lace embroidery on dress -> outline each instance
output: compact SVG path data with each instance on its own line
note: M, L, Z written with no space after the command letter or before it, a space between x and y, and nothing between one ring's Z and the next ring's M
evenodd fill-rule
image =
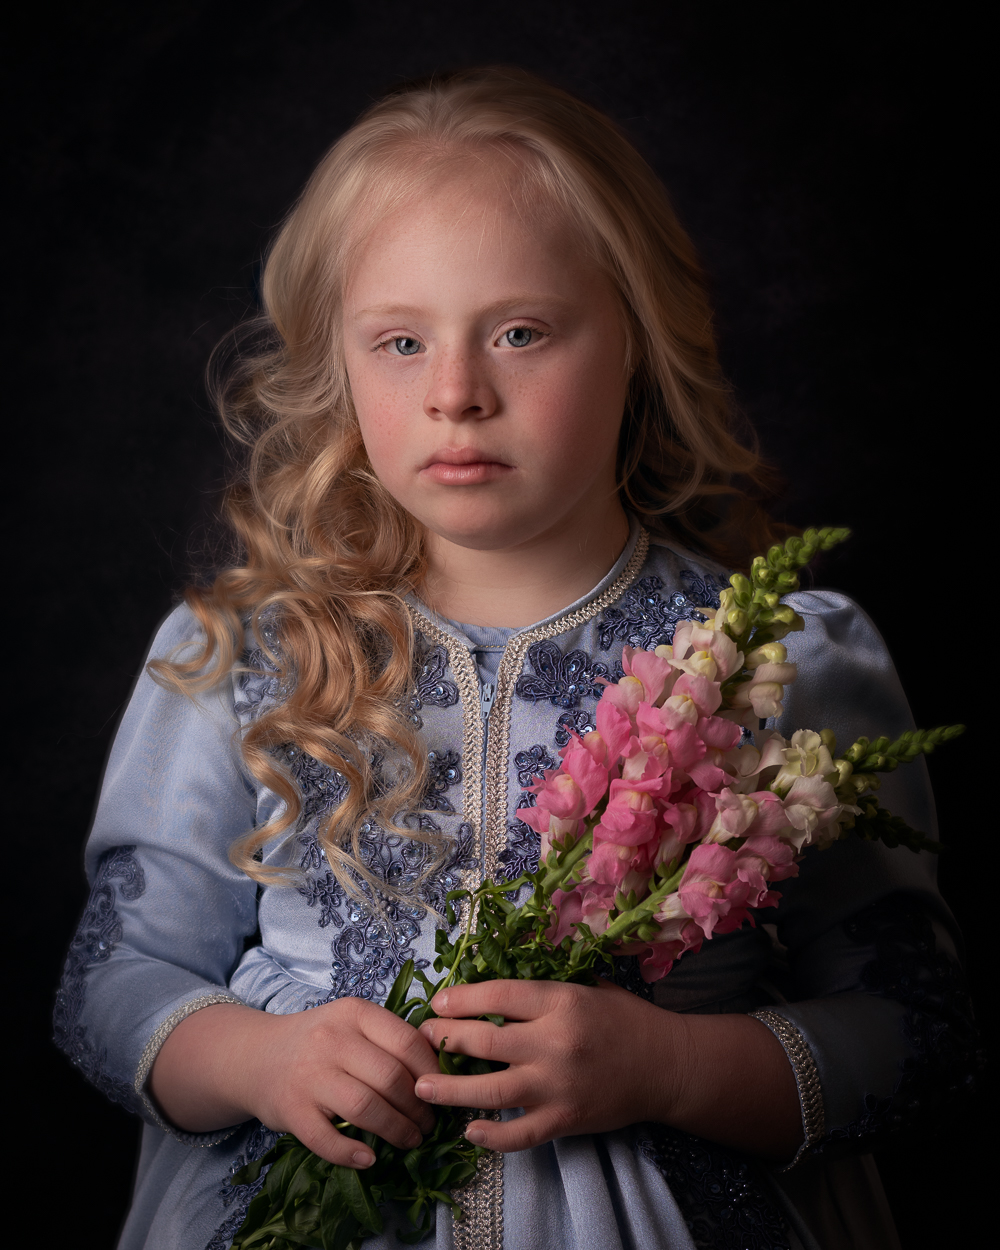
M418 631L415 637L416 657L415 688L407 704L407 711L411 721L418 730L424 724L419 714L424 705L443 708L458 704L459 694L457 684L443 677L448 664L447 649L440 645L429 647L423 634Z
M534 673L518 677L515 687L517 697L533 702L548 700L555 706L567 709L575 708L583 697L598 699L603 689L596 678L612 678L608 666L602 663L595 663L587 653L578 649L564 654L554 640L545 640L529 646L526 658Z
M339 930L332 941L331 989L325 997L307 1005L313 1006L349 995L379 1001L384 998L404 962L416 956L413 947L429 910L444 917L447 892L461 887L461 871L475 865L475 839L470 825L463 823L444 862L418 886L414 885L436 855L432 847L401 835L387 833L371 820L361 826L360 855L369 872L402 892L413 889L412 901L373 892L367 881L357 878L361 899L348 897L328 867L320 876L311 875L299 890L310 906L320 906L319 922L322 927L332 924ZM326 863L313 830L298 836L305 849L301 864ZM429 960L416 958L417 967L427 968ZM427 816L422 818L425 827L436 828Z
M788 1228L777 1203L750 1162L718 1145L664 1125L644 1125L637 1147L641 1155L657 1168L666 1181L686 1223L696 1250L789 1250Z
M593 716L589 711L583 710L563 713L558 719L554 736L554 744L560 748L566 746L574 734L584 735L597 727Z
M679 572L687 592L677 591L663 597L663 579L654 575L639 580L625 592L617 606L606 609L599 625L600 646L607 651L616 640L630 646L648 650L671 642L677 624L682 620L704 620L700 607L719 607L719 593L723 588L710 574L703 577L689 570Z
M498 855L499 862L503 867L497 879L512 881L523 874L536 871L539 863L540 849L540 835L516 817L507 823L508 844ZM530 785L543 776L545 771L558 767L559 761L553 757L543 744L536 744L515 754L514 761L518 782L522 787ZM535 795L524 791L518 798L517 809L535 806ZM506 897L514 899L514 891Z
M122 924L115 906L116 892L129 903L137 900L145 891L144 873L134 854L136 846L128 845L110 849L102 856L88 902L71 944L56 999L54 1014L54 1041L88 1079L110 1099L132 1110L137 1110L135 1091L131 1081L115 1078L106 1072L106 1048L97 1049L88 1039L87 1030L79 1021L85 1002L85 981L88 970L108 960L123 936Z
M855 1120L831 1130L814 1145L813 1154L843 1143L864 1143L867 1148L898 1132L934 1128L976 1088L984 1060L962 968L949 955L938 950L931 920L914 900L899 896L876 902L843 923L843 930L853 942L873 948L875 956L862 971L862 982L871 993L896 1000L907 1007L900 1026L914 1054L900 1062L900 1074L890 1095L880 1096L870 1092L864 1098L864 1113Z
M249 1184L233 1185L227 1181L217 1190L223 1206L232 1210L207 1244L204 1250L225 1250L244 1221L249 1205L263 1188L270 1165L263 1168L257 1180ZM252 1131L245 1150L233 1160L229 1170L232 1176L247 1164L261 1158L275 1143L281 1135L266 1128L258 1122Z

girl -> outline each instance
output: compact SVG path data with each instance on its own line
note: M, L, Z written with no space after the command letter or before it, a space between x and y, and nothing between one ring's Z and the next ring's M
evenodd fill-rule
M289 1130L325 1159L364 1169L373 1156L331 1123L344 1118L401 1146L418 1143L439 1103L475 1108L467 1136L493 1151L463 1198L464 1222L440 1211L435 1244L474 1249L887 1246L895 1237L867 1145L962 1071L964 1035L950 981L954 940L928 857L857 842L806 860L767 929L744 929L685 957L652 994L626 960L600 988L509 981L451 989L433 1001L440 1018L415 1031L379 1005L406 958L429 970L448 889L518 874L537 859L537 839L516 813L570 734L590 729L602 679L618 673L622 646L664 643L770 535L767 520L731 483L763 480L758 458L734 439L697 264L656 178L607 118L529 75L508 70L470 73L391 96L371 109L322 161L272 247L262 282L266 314L222 377L220 411L250 455L226 505L244 557L207 589L194 588L161 628L115 742L87 855L94 891L68 959L55 1019L59 1043L99 1087L147 1119L133 1202L120 1246L223 1250L256 1188L229 1186L229 1174ZM793 599L807 626L789 645L802 674L779 728L832 727L841 737L906 729L909 713L883 646L866 618L839 594L801 593ZM934 822L924 774L912 768L886 800L918 829ZM441 1076L434 1052L445 1037L448 1049L508 1064L488 1078ZM510 1021L502 1030L475 1018L496 1011Z

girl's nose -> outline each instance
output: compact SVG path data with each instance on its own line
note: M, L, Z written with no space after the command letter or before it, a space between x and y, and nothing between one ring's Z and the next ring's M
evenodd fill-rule
M498 400L495 390L485 371L472 353L448 352L440 355L435 363L423 404L424 413L434 419L445 419L455 422L471 419L482 419L492 416L497 410Z

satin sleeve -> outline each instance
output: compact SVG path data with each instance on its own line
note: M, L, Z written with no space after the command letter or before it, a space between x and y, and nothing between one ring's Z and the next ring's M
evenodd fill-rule
M834 1154L869 1149L887 1135L930 1120L973 1084L978 1063L975 1027L959 961L961 940L954 919L937 889L937 856L850 838L804 856L798 878L781 883L782 900L772 918L787 961L787 1000L761 1014L788 1050L803 1095L811 1080L811 1115L804 1099L805 1154ZM785 599L804 617L805 629L784 639L791 659L800 667L780 721L767 723L788 738L796 729L834 729L841 750L861 735L894 737L914 727L907 701L884 643L869 618L848 597L830 592L800 592ZM878 796L882 804L930 837L936 837L936 817L926 767L922 758L885 776Z
M109 1097L183 1139L206 1144L226 1134L182 1134L163 1121L144 1088L155 1055L172 1028L194 1010L213 1003L238 1001L226 987L248 938L256 932L256 884L228 861L229 845L267 815L241 763L238 745L240 726L231 682L193 700L157 685L143 667L110 753L85 856L91 894L70 948L56 1002L54 1039L84 1075ZM164 657L198 637L197 621L183 606L168 616L154 639L149 656Z

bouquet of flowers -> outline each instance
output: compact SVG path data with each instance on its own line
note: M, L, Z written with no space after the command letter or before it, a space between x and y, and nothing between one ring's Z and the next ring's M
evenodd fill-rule
M646 982L665 977L675 960L716 934L729 933L781 899L773 884L796 875L803 852L851 835L934 852L938 846L878 805L878 777L964 731L962 725L905 733L898 740L860 738L839 755L832 732L801 729L788 739L756 728L762 720L781 715L784 689L797 675L780 640L804 622L780 597L798 588L798 569L848 536L844 529L808 530L753 561L749 578L734 574L716 609L702 608L703 622L680 622L671 643L649 651L624 648L621 680L607 684L596 711L596 728L563 747L561 765L533 787L535 805L518 812L542 837L538 871L448 896L452 933L457 923L452 903L466 899L465 924L456 937L437 932L435 970L444 977L435 985L409 961L402 969L384 1006L416 1026L434 1014L429 1000L446 986L500 978L594 982L616 956L637 955ZM364 1172L327 1163L287 1134L260 1160L235 1173L234 1183L251 1184L270 1168L233 1242L234 1250L288 1250L295 1245L350 1250L383 1228L382 1205L403 1202L411 1230L396 1234L411 1245L431 1235L436 1201L444 1201L462 1218L454 1193L473 1179L482 1150L464 1139L468 1109L442 1108L433 1132L415 1150L403 1151L344 1122L339 1131L364 1139L377 1158ZM445 1053L443 1042L438 1059L443 1072L485 1073L488 1062Z

